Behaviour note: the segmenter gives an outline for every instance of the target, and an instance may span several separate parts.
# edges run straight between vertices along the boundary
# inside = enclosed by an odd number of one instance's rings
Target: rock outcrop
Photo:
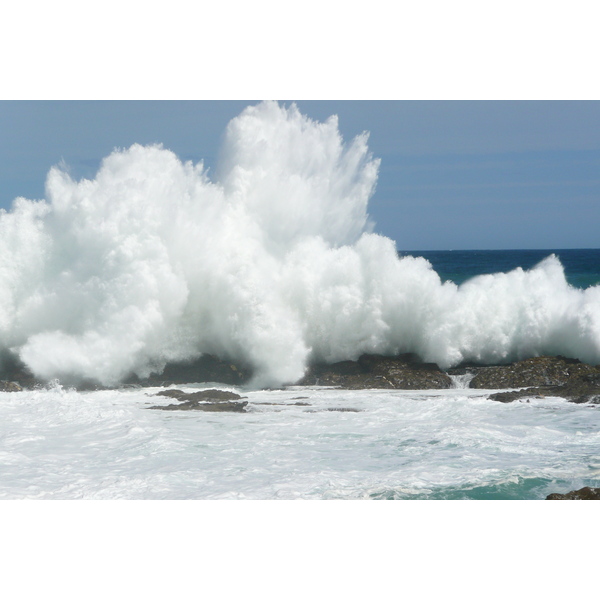
[[[178,400],[181,404],[172,404],[164,406],[153,406],[148,408],[162,410],[196,410],[208,412],[245,412],[248,401],[241,401],[243,397],[235,393],[226,391],[213,389],[190,393],[183,392],[182,390],[172,389],[159,392],[156,396],[164,396]]]
[[[600,369],[573,359],[557,356],[541,356],[523,360],[506,365],[475,367],[476,374],[470,382],[470,387],[480,389],[494,389],[564,385],[573,380],[591,377],[600,376]]]
[[[548,396],[558,396],[576,403],[600,403],[600,367],[588,365],[577,360],[559,356],[555,357],[543,356],[524,360],[507,365],[487,367],[476,367],[476,373],[470,383],[470,387],[481,389],[524,388],[524,389],[491,394],[489,399],[501,402],[509,402],[526,398],[538,398]]]
[[[393,357],[364,354],[356,361],[344,361],[328,365],[314,365],[309,368],[307,374],[295,385],[310,385],[337,386],[347,389],[444,389],[452,387],[452,379],[435,364],[422,362],[417,356],[410,354],[405,354]]]
[[[553,493],[547,496],[545,500],[600,500],[600,488],[595,488],[585,487],[575,491],[571,491],[565,494],[557,493]]]
[[[501,402],[510,402],[521,399],[549,396],[558,396],[577,403],[600,403],[600,366],[594,366],[560,356],[544,356],[526,359],[509,364],[489,366],[463,364],[444,372],[436,364],[423,362],[415,354],[404,354],[391,357],[364,353],[355,361],[348,360],[330,364],[317,364],[310,366],[305,375],[295,385],[335,386],[347,389],[445,389],[455,387],[450,375],[473,376],[468,385],[473,389],[510,390],[491,394],[490,399]],[[167,365],[162,373],[141,379],[133,375],[121,385],[162,387],[201,382],[217,382],[229,385],[243,385],[250,381],[252,374],[249,368],[209,355],[204,355],[193,362]],[[47,382],[37,380],[25,367],[14,359],[4,359],[0,380],[0,391],[17,391],[42,385]],[[158,407],[167,410],[213,410],[207,407],[197,407],[193,398],[187,397],[185,402],[172,408]],[[82,390],[103,389],[98,383],[81,381],[61,381]],[[238,406],[219,405],[214,410],[238,410]]]
[[[24,390],[17,382],[11,381],[0,380],[0,392],[19,392]]]
[[[248,382],[252,376],[249,369],[230,361],[222,360],[214,356],[207,354],[192,362],[167,364],[161,374],[153,374],[147,378],[141,379],[135,376],[130,377],[125,383],[146,386],[161,386],[178,385],[188,383],[217,382],[229,385],[241,385]]]

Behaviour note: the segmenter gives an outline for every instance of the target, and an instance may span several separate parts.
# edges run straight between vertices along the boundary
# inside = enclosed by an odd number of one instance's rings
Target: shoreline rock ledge
[[[553,493],[547,496],[545,500],[600,500],[600,488],[595,488],[585,487],[578,490],[572,491],[565,494],[557,493]]]
[[[425,363],[417,356],[413,354],[404,354],[391,357],[369,354],[363,354],[355,361],[343,361],[327,365],[319,364],[310,366],[306,374],[294,385],[305,386],[317,385],[324,386],[337,386],[347,389],[447,389],[453,387],[452,379],[434,363]]]
[[[350,390],[369,389],[423,390],[432,389],[447,389],[456,387],[456,376],[467,376],[462,383],[472,389],[491,390],[488,396],[491,400],[505,402],[556,395],[576,403],[600,404],[600,365],[596,366],[560,356],[544,356],[529,358],[511,363],[495,365],[461,364],[444,372],[437,364],[424,362],[416,354],[403,354],[395,356],[363,354],[356,360],[347,360],[330,364],[319,363],[310,365],[302,378],[291,385],[337,387]],[[209,383],[242,386],[251,381],[252,373],[250,367],[209,355],[204,355],[192,362],[168,364],[162,372],[143,379],[133,376],[113,387],[166,387],[194,383]],[[21,363],[5,364],[0,372],[0,392],[14,392],[43,386],[48,383],[37,379]],[[65,381],[60,382],[82,391],[108,388],[91,381]]]
[[[475,375],[470,383],[470,388],[487,389],[520,388],[524,389],[491,394],[489,399],[501,402],[510,402],[523,398],[532,398],[550,396],[558,396],[575,403],[600,403],[600,366],[594,366],[561,356],[540,356],[519,361],[506,365],[477,367]]]

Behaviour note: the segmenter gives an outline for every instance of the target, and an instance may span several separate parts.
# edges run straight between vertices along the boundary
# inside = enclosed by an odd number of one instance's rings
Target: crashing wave
[[[116,150],[104,160],[94,180],[74,181],[62,168],[52,168],[47,177],[45,201],[16,199],[10,212],[0,212],[0,351],[17,355],[38,378],[80,377],[111,385],[133,373],[141,377],[161,371],[168,362],[192,360],[208,352],[252,367],[257,385],[274,385],[299,380],[309,362],[354,359],[364,352],[387,354],[413,352],[446,368],[464,361],[499,362],[543,354],[562,354],[590,362],[600,362],[600,286],[579,290],[568,285],[559,259],[552,255],[532,269],[477,277],[459,286],[442,282],[425,258],[398,257],[394,241],[373,232],[366,208],[375,189],[379,163],[368,151],[366,132],[345,145],[334,116],[322,123],[308,119],[295,108],[268,102],[249,107],[228,124],[216,177],[211,181],[202,164],[180,161],[175,154],[159,145]]]

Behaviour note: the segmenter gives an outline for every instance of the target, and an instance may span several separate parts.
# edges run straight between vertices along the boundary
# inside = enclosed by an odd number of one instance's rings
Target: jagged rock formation
[[[422,362],[419,358],[412,354],[408,354],[392,357],[364,354],[356,361],[344,361],[328,365],[314,365],[309,368],[307,374],[295,385],[311,385],[338,386],[348,389],[366,389],[370,388],[385,389],[443,389],[452,387],[452,379],[435,364]]]
[[[600,376],[600,368],[583,363],[576,359],[571,359],[560,356],[541,356],[523,360],[506,365],[475,367],[476,373],[470,384],[470,388],[485,389],[494,389],[564,385],[570,381],[590,376]]]
[[[547,496],[545,500],[600,500],[600,488],[595,488],[585,487],[578,490],[569,492],[565,494],[553,493]]]
[[[476,374],[470,383],[470,387],[482,389],[525,388],[525,389],[491,394],[490,399],[502,402],[511,402],[518,399],[551,396],[558,396],[576,403],[600,403],[600,367],[588,365],[577,360],[559,356],[555,357],[545,356],[527,359],[508,365],[486,367],[478,367]]]

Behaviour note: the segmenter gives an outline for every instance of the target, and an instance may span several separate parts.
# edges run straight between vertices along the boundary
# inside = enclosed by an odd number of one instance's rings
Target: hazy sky
[[[337,113],[342,134],[347,141],[364,130],[370,131],[369,146],[374,156],[381,158],[379,180],[369,211],[378,232],[395,239],[399,250],[507,248],[573,248],[600,247],[600,101],[298,101],[301,112],[319,121]],[[250,101],[0,101],[0,207],[8,209],[15,197],[43,198],[46,173],[51,166],[64,160],[74,177],[93,177],[101,160],[116,147],[159,142],[185,160],[201,161],[213,168],[225,127]]]

